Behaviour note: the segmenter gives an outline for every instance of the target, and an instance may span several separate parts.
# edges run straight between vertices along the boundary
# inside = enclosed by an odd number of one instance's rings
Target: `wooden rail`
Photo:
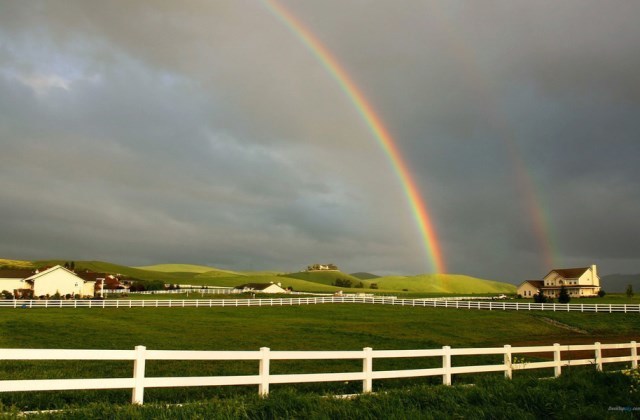
[[[121,299],[107,300],[0,300],[0,307],[21,308],[122,308],[145,307],[228,307],[267,306],[282,306],[341,303],[377,304],[399,306],[450,308],[461,309],[498,310],[534,311],[620,313],[640,313],[640,304],[602,304],[582,303],[570,304],[548,303],[537,303],[510,301],[473,301],[426,299],[402,299],[391,297],[326,296],[320,297],[277,298],[257,299],[167,299],[145,300],[125,300]]]
[[[132,350],[20,349],[0,349],[0,360],[126,360],[133,361],[133,376],[128,378],[5,380],[0,381],[0,392],[19,392],[102,389],[132,389],[132,403],[143,404],[145,388],[166,387],[257,385],[259,395],[268,395],[270,384],[331,382],[342,381],[362,381],[362,392],[373,392],[373,380],[396,378],[407,378],[440,376],[444,385],[451,385],[453,375],[487,372],[503,372],[506,378],[511,378],[515,370],[553,368],[555,377],[560,375],[563,367],[571,366],[592,365],[599,370],[603,370],[603,364],[629,362],[632,369],[638,368],[637,342],[613,344],[566,345],[554,344],[550,346],[518,347],[505,346],[488,348],[452,348],[447,346],[437,349],[403,350],[375,350],[368,348],[356,351],[272,351],[264,346],[258,351],[190,351],[150,350],[143,346],[137,346]],[[148,360],[192,360],[259,361],[256,375],[185,377],[145,377],[145,365]],[[349,359],[362,360],[362,371],[352,372],[286,374],[270,374],[270,364],[271,360],[345,360]],[[384,371],[373,370],[373,360],[386,358],[436,358],[441,360],[440,367],[433,368]],[[453,366],[453,356],[502,355],[502,363],[486,365],[464,366]],[[553,361],[522,362],[515,359],[515,355],[528,355],[538,353],[553,354]],[[582,359],[562,358],[573,352],[592,352],[593,358]],[[627,356],[605,357],[603,352],[627,350]]]

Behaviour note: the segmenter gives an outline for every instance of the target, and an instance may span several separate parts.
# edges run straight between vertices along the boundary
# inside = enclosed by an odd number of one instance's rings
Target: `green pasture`
[[[358,350],[368,346],[377,349],[410,349],[451,347],[481,347],[511,345],[549,345],[555,342],[566,343],[620,342],[640,339],[640,316],[620,314],[538,313],[400,307],[357,304],[330,304],[284,307],[81,309],[0,309],[0,348],[132,349],[139,344],[151,349],[184,350],[257,350],[261,347],[269,347],[273,350]],[[132,362],[46,361],[0,362],[0,376],[4,379],[122,377],[131,376]],[[93,402],[125,404],[130,397],[130,390],[0,394],[0,404],[18,407],[23,410],[80,406]],[[147,361],[147,376],[192,376],[256,374],[257,362],[169,362]],[[256,387],[208,387],[202,388],[150,389],[145,393],[145,402],[178,403],[256,394]],[[362,361],[272,361],[272,373],[359,371]],[[274,391],[294,388],[301,392],[340,394],[360,392],[361,383],[328,383],[273,387]],[[440,365],[438,358],[377,360],[373,365],[376,370],[436,367]],[[400,389],[407,386],[437,384],[441,377],[416,379],[374,381],[376,391]],[[500,363],[500,356],[453,357],[454,366],[472,363]],[[499,373],[454,377],[454,383],[476,382],[485,377],[500,377]],[[539,371],[544,376],[550,376],[550,371]]]

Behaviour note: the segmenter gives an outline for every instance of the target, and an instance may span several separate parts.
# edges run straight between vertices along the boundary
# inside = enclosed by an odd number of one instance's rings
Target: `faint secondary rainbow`
[[[275,0],[263,0],[269,11],[281,21],[313,54],[338,83],[355,107],[390,160],[407,196],[415,220],[422,235],[426,253],[432,267],[436,273],[442,273],[446,271],[441,247],[438,240],[435,229],[424,200],[421,196],[416,184],[393,139],[379,117],[358,87],[329,50],[290,12]]]
[[[527,165],[523,152],[518,145],[516,131],[507,117],[505,106],[501,104],[497,89],[492,82],[492,78],[488,77],[479,65],[475,50],[469,47],[469,43],[462,36],[456,25],[451,22],[444,10],[434,3],[429,11],[435,17],[432,21],[446,43],[451,57],[457,59],[456,67],[465,73],[464,81],[481,97],[484,105],[481,111],[487,120],[494,128],[500,139],[503,143],[507,152],[507,161],[514,176],[514,182],[521,196],[527,221],[539,247],[541,268],[549,270],[557,265],[562,260],[552,233],[552,224],[544,205],[543,195],[535,181],[533,172]]]

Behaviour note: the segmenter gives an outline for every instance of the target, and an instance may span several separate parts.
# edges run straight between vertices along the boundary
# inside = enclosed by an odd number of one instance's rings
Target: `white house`
[[[288,292],[279,285],[281,284],[267,283],[249,283],[234,287],[235,289],[239,289],[245,292],[249,292],[270,293],[275,294],[282,293],[286,293]]]
[[[25,289],[31,288],[29,283],[25,283],[25,279],[30,276],[34,274],[34,270],[3,269],[4,270],[0,270],[0,292],[5,291],[9,292],[14,295],[16,290]]]
[[[16,269],[14,273],[7,272],[4,274],[0,273],[0,281],[0,290],[7,290],[16,296],[22,294],[21,291],[27,291],[35,297],[44,296],[52,296],[57,293],[62,296],[71,295],[82,297],[94,297],[95,281],[90,281],[84,280],[71,271],[59,265],[47,269],[42,271],[24,271],[20,274]]]
[[[532,297],[541,290],[546,297],[558,297],[562,287],[565,287],[570,297],[590,297],[597,296],[600,289],[600,279],[597,273],[597,268],[595,264],[587,267],[551,270],[542,280],[529,280],[522,283],[517,289],[517,293],[526,298]]]

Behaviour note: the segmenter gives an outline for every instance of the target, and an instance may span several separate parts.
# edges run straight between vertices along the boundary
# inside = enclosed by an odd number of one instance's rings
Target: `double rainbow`
[[[388,157],[406,195],[416,223],[422,236],[426,254],[432,268],[437,273],[445,273],[445,265],[442,252],[433,223],[428,211],[425,201],[421,196],[407,164],[403,159],[394,140],[369,102],[349,75],[326,47],[291,13],[275,0],[263,0],[269,11],[283,23],[313,54],[327,71],[337,82],[353,104],[379,144]]]

